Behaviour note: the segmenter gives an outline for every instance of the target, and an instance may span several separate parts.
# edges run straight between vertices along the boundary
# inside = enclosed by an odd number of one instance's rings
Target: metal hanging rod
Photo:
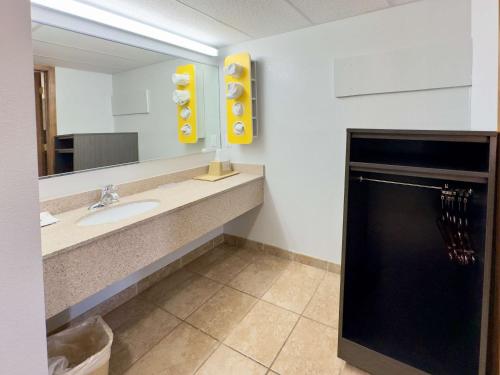
[[[368,181],[382,183],[398,185],[415,187],[431,189],[438,190],[443,190],[443,188],[439,186],[426,185],[409,183],[400,182],[385,180],[366,178],[362,176],[358,177],[359,182]]]

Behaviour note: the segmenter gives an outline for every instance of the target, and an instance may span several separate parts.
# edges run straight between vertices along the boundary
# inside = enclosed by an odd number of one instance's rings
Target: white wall
[[[139,132],[139,160],[147,160],[179,156],[188,153],[199,152],[206,147],[206,139],[199,139],[197,144],[182,144],[178,141],[177,118],[177,106],[172,100],[172,96],[175,86],[172,82],[171,77],[177,66],[192,63],[192,61],[175,59],[120,73],[113,74],[113,93],[126,93],[132,90],[149,90],[150,106],[150,113],[144,114],[123,115],[114,117],[116,132]],[[207,135],[214,134],[217,138],[215,146],[219,146],[219,119],[218,86],[212,86],[208,85],[214,81],[213,74],[218,81],[218,72],[214,67],[197,63],[196,68],[203,71],[200,77],[207,76],[207,86],[200,80],[198,87],[202,90],[206,89],[206,95],[201,96],[204,100],[207,95],[209,100],[206,106],[209,112],[208,123],[200,118],[200,122],[205,128]],[[202,110],[202,103],[199,103],[198,109]]]
[[[333,62],[336,57],[362,55],[425,45],[470,38],[470,0],[426,0],[306,29],[232,46],[221,52],[221,56],[240,51],[249,51],[258,64],[258,76],[261,135],[251,146],[231,146],[232,161],[264,163],[266,167],[265,205],[225,226],[225,231],[340,264],[341,252],[346,128],[470,129],[470,87],[466,87],[341,98],[335,98],[333,90]]]
[[[30,5],[28,0],[3,0],[0,4],[0,44],[4,52],[0,61],[0,69],[2,73],[0,88],[0,159],[2,163],[0,170],[0,348],[0,373],[9,375],[46,374],[47,370],[42,270],[42,264],[38,210],[36,139],[34,109],[34,91],[31,41]]]
[[[471,128],[474,130],[497,130],[498,81],[499,16],[499,2],[496,0],[473,0],[471,3],[471,14],[472,30],[471,30],[474,46],[473,51],[473,72],[472,76],[473,82],[471,100]]]
[[[111,100],[112,92],[112,75],[94,72],[60,67],[56,67],[55,71],[56,75],[56,98],[57,120],[57,130],[59,135],[77,133],[105,133],[114,131],[114,122],[112,114]]]

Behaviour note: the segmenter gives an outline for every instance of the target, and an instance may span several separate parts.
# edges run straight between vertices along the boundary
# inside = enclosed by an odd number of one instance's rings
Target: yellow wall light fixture
[[[74,0],[31,0],[31,3],[63,13],[92,21],[101,24],[163,42],[179,47],[210,56],[218,56],[218,51],[216,48],[203,44],[167,31],[114,13],[110,11],[105,10]]]
[[[257,116],[256,62],[252,61],[250,55],[246,52],[236,54],[227,56],[224,61],[224,73],[226,104],[227,124],[227,138],[229,143],[234,144],[251,144],[258,131]]]
[[[197,106],[198,102],[197,91],[197,72],[194,64],[187,64],[189,65],[178,66],[172,78],[174,82],[177,82],[176,89],[173,94],[173,99],[177,106],[178,135],[178,139],[180,143],[190,144],[198,142],[199,135],[198,110]]]

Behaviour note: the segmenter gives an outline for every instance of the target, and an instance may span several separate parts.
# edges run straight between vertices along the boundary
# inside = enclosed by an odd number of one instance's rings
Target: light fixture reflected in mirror
[[[131,19],[126,17],[73,0],[31,0],[31,3],[54,10],[115,28],[133,33],[173,45],[210,56],[217,56],[219,51],[215,48],[149,25]]]

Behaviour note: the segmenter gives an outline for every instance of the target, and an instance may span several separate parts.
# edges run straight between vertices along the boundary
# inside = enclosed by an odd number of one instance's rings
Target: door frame
[[[46,65],[34,64],[34,71],[44,72],[47,76],[46,84],[46,88],[47,122],[47,175],[53,175],[55,172],[55,138],[57,135],[56,94],[55,67]]]
[[[497,189],[495,220],[495,247],[493,269],[494,280],[492,298],[493,296],[493,303],[491,307],[492,323],[490,331],[489,370],[492,375],[500,375],[500,233],[500,192]],[[499,31],[498,39],[499,48],[498,51],[498,73],[499,71],[497,86],[497,132],[500,133],[500,33]],[[500,177],[498,174],[500,171],[500,167],[497,162],[498,169],[497,174],[497,188],[500,188]],[[497,157],[500,162],[500,152],[499,150]],[[500,17],[499,19],[499,29],[500,31]]]

